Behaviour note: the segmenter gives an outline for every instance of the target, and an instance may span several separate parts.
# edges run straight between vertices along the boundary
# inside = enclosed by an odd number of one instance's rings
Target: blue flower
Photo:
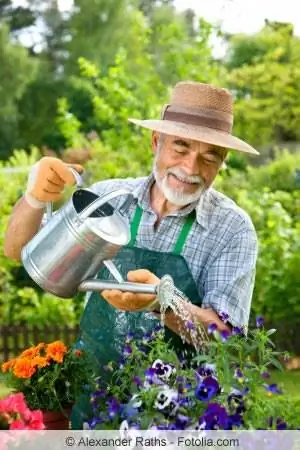
[[[228,422],[229,429],[232,429],[232,427],[239,427],[243,425],[243,418],[241,414],[240,413],[236,413],[229,416],[228,415],[229,423]]]
[[[258,328],[262,328],[264,324],[264,318],[262,316],[258,316],[256,319],[256,327]]]
[[[265,388],[268,392],[273,393],[282,394],[282,391],[278,388],[277,384],[274,383],[270,385],[265,384],[264,386]]]
[[[175,423],[173,425],[173,429],[176,430],[183,430],[188,426],[190,422],[190,418],[188,416],[178,413],[175,419]]]
[[[217,403],[210,403],[207,408],[203,415],[199,419],[199,425],[205,429],[208,430],[224,429],[228,429],[229,424],[229,420],[228,415],[225,408]]]
[[[218,314],[221,320],[225,323],[227,323],[228,319],[229,319],[229,315],[225,312],[221,312]]]
[[[88,426],[90,430],[91,430],[95,429],[97,425],[103,423],[105,421],[103,417],[99,416],[101,417],[95,418],[91,418],[93,419],[88,420]]]
[[[203,401],[208,401],[218,393],[219,393],[220,389],[219,385],[216,379],[212,377],[206,377],[201,383],[197,385],[195,392],[195,395],[198,400]]]
[[[127,344],[127,346],[126,344],[123,350],[123,354],[125,357],[130,355],[132,352],[132,348],[131,346]]]
[[[208,334],[213,334],[213,332],[217,330],[217,325],[214,323],[210,323],[212,324],[209,324],[208,328],[207,332],[208,330]]]
[[[232,329],[232,335],[243,335],[243,331],[242,328],[235,326]]]
[[[265,379],[270,378],[270,374],[266,371],[264,371],[260,373],[261,377]]]
[[[120,411],[120,405],[118,401],[115,397],[111,397],[108,401],[108,415],[110,419],[113,419]]]
[[[230,336],[230,332],[227,330],[222,330],[220,334],[221,336],[222,342],[226,342],[229,338]]]
[[[278,418],[276,419],[276,423],[274,423],[274,418],[272,415],[270,418],[269,416],[268,422],[269,428],[273,429],[275,424],[275,428],[278,430],[285,430],[287,429],[287,425],[286,422],[284,422],[282,418]]]
[[[135,383],[137,387],[141,387],[142,385],[142,381],[140,377],[138,376],[134,376],[132,382],[133,380],[134,385]]]
[[[134,338],[134,334],[133,332],[129,332],[126,337],[125,342],[127,343],[131,342]]]
[[[210,364],[206,363],[197,368],[197,372],[200,376],[204,377],[208,376],[213,375],[215,374],[216,368],[215,364]]]
[[[159,360],[155,360],[151,367],[155,370],[155,373],[157,377],[162,379],[165,380],[169,379],[171,375],[175,373],[176,371],[175,367],[171,364],[167,363],[165,363],[161,360],[157,359]]]

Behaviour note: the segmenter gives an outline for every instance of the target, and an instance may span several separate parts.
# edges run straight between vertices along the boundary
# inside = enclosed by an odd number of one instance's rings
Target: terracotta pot
[[[43,421],[46,427],[46,429],[51,430],[68,430],[69,428],[69,422],[72,408],[71,407],[67,407],[66,409],[65,407],[65,414],[64,414],[60,411],[43,411]]]

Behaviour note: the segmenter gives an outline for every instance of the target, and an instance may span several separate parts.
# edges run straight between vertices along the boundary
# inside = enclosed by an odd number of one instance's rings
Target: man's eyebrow
[[[174,144],[188,148],[190,148],[190,144],[186,141],[181,139],[175,139],[173,142]]]
[[[223,160],[224,158],[225,160],[226,154],[226,150],[220,149],[219,150],[215,148],[211,148],[213,149],[210,149],[208,153],[210,153],[219,157]]]

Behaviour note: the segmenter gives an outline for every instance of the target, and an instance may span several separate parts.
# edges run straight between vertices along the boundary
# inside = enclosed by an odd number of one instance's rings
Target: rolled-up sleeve
[[[206,269],[202,283],[203,295],[202,308],[211,308],[218,313],[224,312],[228,314],[231,325],[241,327],[248,327],[251,304],[255,278],[256,265],[258,250],[258,242],[256,233],[253,227],[250,226],[235,233]]]

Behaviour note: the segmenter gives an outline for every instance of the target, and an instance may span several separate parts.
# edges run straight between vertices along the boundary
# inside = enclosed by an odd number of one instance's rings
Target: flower
[[[28,407],[25,400],[23,393],[18,393],[9,395],[3,399],[0,399],[0,429],[19,430],[41,430],[45,429],[42,412],[38,410],[31,411]]]
[[[210,325],[209,323],[208,330],[208,334],[213,334],[213,332],[217,330],[217,325],[215,323],[211,323]]]
[[[227,341],[230,335],[230,332],[227,330],[222,330],[220,334],[221,336],[222,341],[225,342]]]
[[[25,357],[21,357],[15,361],[13,367],[13,371],[14,375],[18,378],[30,378],[36,371],[35,367],[33,366],[32,365],[31,360]]]
[[[47,348],[46,349],[46,358],[51,359],[56,362],[61,363],[63,362],[64,355],[67,351],[67,348],[63,342],[59,341],[55,341],[55,342],[48,344]]]
[[[247,337],[240,333],[240,329],[236,329],[234,333],[214,333],[216,325],[211,323],[212,338],[201,351],[196,350],[177,353],[160,329],[145,338],[130,340],[131,351],[121,364],[111,363],[111,379],[98,396],[98,389],[93,392],[92,401],[93,411],[89,423],[92,429],[105,429],[120,428],[124,432],[130,430],[194,430],[295,429],[299,428],[300,420],[289,404],[289,399],[279,405],[272,393],[280,393],[281,389],[274,383],[265,384],[265,369],[269,367],[280,352],[273,352],[267,331],[263,329],[259,332],[248,330]],[[261,361],[256,360],[259,353]],[[261,395],[266,389],[267,395]],[[124,347],[129,344],[126,339]]]
[[[264,385],[265,389],[270,393],[272,394],[273,393],[282,394],[282,391],[278,388],[277,384],[274,383],[270,385]]]
[[[169,387],[164,387],[164,388],[160,390],[155,401],[154,406],[157,409],[169,416],[175,415],[176,412],[179,406],[178,399],[178,394],[176,390],[168,388]]]
[[[256,327],[258,328],[262,328],[264,324],[264,318],[262,316],[258,316],[256,319]]]
[[[88,354],[80,349],[67,348],[65,344],[61,341],[55,341],[48,344],[40,343],[25,350],[18,356],[2,364],[2,372],[4,376],[4,380],[8,387],[17,392],[22,393],[29,408],[33,410],[41,410],[57,411],[74,402],[81,392],[83,387],[93,382],[94,373],[92,367]],[[19,419],[13,427],[25,426]],[[36,414],[33,419],[36,420]]]
[[[195,393],[196,398],[202,401],[208,401],[212,398],[218,393],[220,388],[218,383],[216,379],[212,377],[207,377],[201,382],[203,383],[198,384],[196,388]]]
[[[229,315],[225,312],[221,312],[218,314],[221,320],[225,323],[227,323],[228,319],[229,319]]]

